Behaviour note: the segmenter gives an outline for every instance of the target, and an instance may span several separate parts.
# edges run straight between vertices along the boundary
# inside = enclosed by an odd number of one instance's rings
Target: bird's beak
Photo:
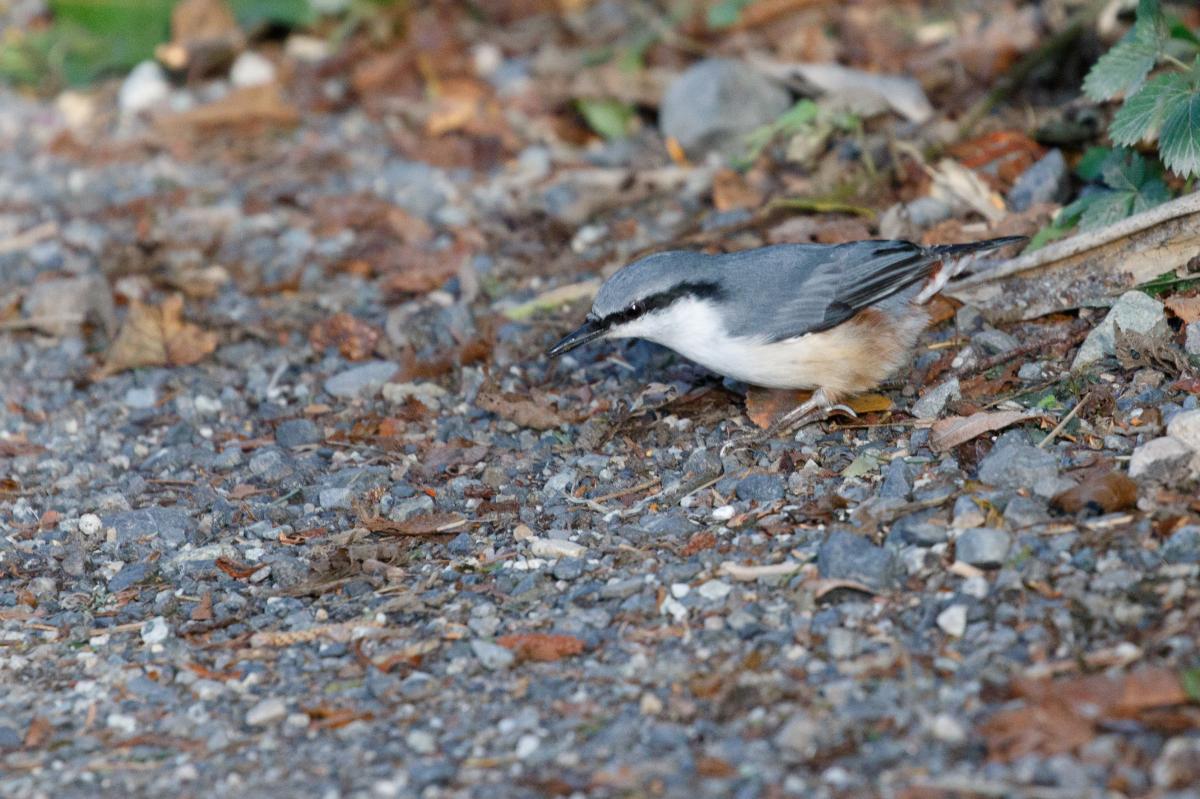
[[[565,337],[546,351],[548,357],[557,357],[604,335],[608,332],[608,326],[597,319],[590,317],[579,328]]]

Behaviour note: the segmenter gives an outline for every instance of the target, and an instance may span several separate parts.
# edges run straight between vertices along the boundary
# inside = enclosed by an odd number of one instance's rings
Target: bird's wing
[[[740,304],[744,313],[729,326],[734,335],[765,335],[769,341],[778,341],[828,329],[839,324],[857,313],[925,280],[940,260],[938,255],[912,243],[899,241],[860,241],[835,246],[795,245],[766,248],[756,264],[744,266],[756,279],[738,281],[746,287]]]

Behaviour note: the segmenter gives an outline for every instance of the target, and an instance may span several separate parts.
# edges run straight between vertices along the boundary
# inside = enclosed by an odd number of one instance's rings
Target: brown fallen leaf
[[[495,640],[498,644],[513,651],[518,659],[546,662],[556,661],[568,656],[579,654],[585,649],[583,641],[573,636],[539,633],[521,633],[502,636]]]
[[[98,377],[106,377],[128,369],[149,366],[179,366],[195,364],[213,352],[217,344],[217,335],[183,320],[183,298],[179,295],[171,295],[158,307],[133,301],[125,320],[105,357],[104,363],[97,372]]]
[[[35,749],[40,748],[47,743],[53,731],[53,727],[47,718],[35,715],[31,720],[23,742],[24,749]]]
[[[195,621],[210,621],[213,617],[213,601],[211,592],[205,592],[199,601],[192,610],[190,614],[190,620]]]
[[[23,455],[36,454],[45,451],[44,447],[30,442],[24,433],[20,433],[8,438],[0,438],[0,458],[6,458],[17,457]]]
[[[235,15],[225,0],[184,0],[173,8],[171,20],[172,41],[158,46],[155,50],[156,59],[173,71],[188,71],[190,77],[198,77],[228,64],[245,43],[245,38],[238,26]]]
[[[1083,511],[1093,514],[1111,513],[1135,507],[1138,499],[1137,483],[1121,471],[1109,471],[1102,473],[1093,473],[1077,485],[1053,497],[1050,504],[1055,508],[1065,513],[1073,514]]]
[[[250,565],[241,563],[225,557],[218,557],[213,564],[222,571],[234,579],[242,580],[247,579],[252,575],[261,569],[266,568],[267,564]]]
[[[1050,755],[1069,752],[1091,741],[1100,727],[1130,718],[1148,722],[1147,712],[1197,702],[1186,691],[1179,673],[1169,668],[1154,667],[1140,669],[1124,674],[1098,674],[1052,680],[1016,680],[1011,687],[1017,697],[1025,700],[1025,705],[998,712],[980,727],[992,759],[1010,761],[1029,754]]]
[[[811,392],[768,389],[751,387],[746,394],[746,412],[753,423],[761,429],[767,429],[773,423],[811,397]],[[846,404],[859,414],[888,411],[894,407],[890,398],[882,394],[870,393],[856,396],[847,400]]]
[[[407,536],[439,535],[450,533],[464,525],[466,520],[460,513],[438,512],[414,516],[399,522],[376,516],[367,517],[362,519],[363,526],[372,532],[388,535]]]
[[[1178,374],[1187,374],[1190,370],[1190,364],[1186,355],[1168,340],[1130,330],[1123,330],[1118,326],[1114,326],[1114,345],[1115,357],[1122,368],[1129,370],[1139,370],[1145,368],[1163,369]]]
[[[705,530],[693,534],[680,552],[680,557],[690,557],[701,551],[714,548],[717,542],[715,534],[710,531]]]
[[[349,313],[339,313],[316,324],[309,330],[309,342],[313,349],[320,352],[331,346],[336,346],[341,355],[351,361],[363,360],[371,356],[381,337],[380,331]]]
[[[1200,320],[1200,296],[1171,296],[1163,299],[1164,305],[1173,314],[1189,325]]]
[[[272,129],[292,127],[299,122],[299,114],[296,108],[285,99],[279,86],[274,83],[235,89],[221,99],[182,113],[161,117],[157,123],[166,135],[189,134],[193,136],[206,136],[224,132],[257,133]]]
[[[998,411],[996,412],[980,412],[967,416],[956,416],[938,420],[931,428],[930,443],[934,450],[944,452],[984,434],[1002,429],[1022,421],[1037,417],[1037,415],[1022,411]]]
[[[541,431],[553,429],[570,422],[562,414],[545,402],[534,398],[524,397],[515,394],[481,390],[476,399],[476,405],[481,409],[522,426]]]
[[[763,200],[761,193],[751,186],[743,175],[731,169],[725,168],[718,171],[713,178],[712,192],[714,205],[719,212],[740,209],[751,209],[760,206]]]

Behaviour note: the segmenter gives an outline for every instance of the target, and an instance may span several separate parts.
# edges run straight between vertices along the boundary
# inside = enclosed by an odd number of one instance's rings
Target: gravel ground
[[[4,796],[701,797],[1198,796],[1198,709],[1184,697],[1148,698],[1136,675],[1184,675],[1200,663],[1200,530],[1194,491],[1200,420],[1194,386],[1158,362],[1125,369],[1109,356],[1085,378],[1068,372],[1082,334],[1056,348],[1023,346],[1098,325],[1104,312],[995,331],[967,308],[928,332],[911,373],[884,389],[896,408],[726,453],[724,444],[749,430],[741,393],[660,349],[642,343],[589,347],[555,363],[539,354],[582,313],[551,300],[531,315],[519,306],[683,233],[693,218],[711,230],[740,220],[705,208],[711,169],[680,170],[648,192],[611,180],[646,157],[640,139],[576,152],[530,143],[498,165],[463,169],[401,157],[390,126],[352,106],[308,113],[289,131],[204,138],[99,109],[86,148],[55,105],[2,94],[0,107],[0,389],[0,769]],[[172,290],[184,293],[186,319],[217,336],[215,352],[193,364],[96,371],[136,300],[158,305]],[[945,450],[933,447],[928,421],[979,411],[1000,400],[1044,414]],[[1151,303],[1151,334],[1174,347],[1185,334]],[[1042,439],[1087,396],[1087,405],[1048,442]],[[1072,507],[1060,495],[1079,485],[1093,493]],[[762,239],[739,231],[725,245],[752,246]]]

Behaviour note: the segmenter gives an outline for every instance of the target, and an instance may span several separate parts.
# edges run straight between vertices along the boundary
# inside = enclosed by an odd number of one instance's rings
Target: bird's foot
[[[823,389],[818,389],[811,398],[775,421],[765,429],[757,433],[731,440],[723,446],[721,452],[722,457],[728,452],[764,443],[785,432],[789,432],[818,422],[825,421],[836,415],[841,415],[856,419],[858,414],[848,405],[833,402]]]

